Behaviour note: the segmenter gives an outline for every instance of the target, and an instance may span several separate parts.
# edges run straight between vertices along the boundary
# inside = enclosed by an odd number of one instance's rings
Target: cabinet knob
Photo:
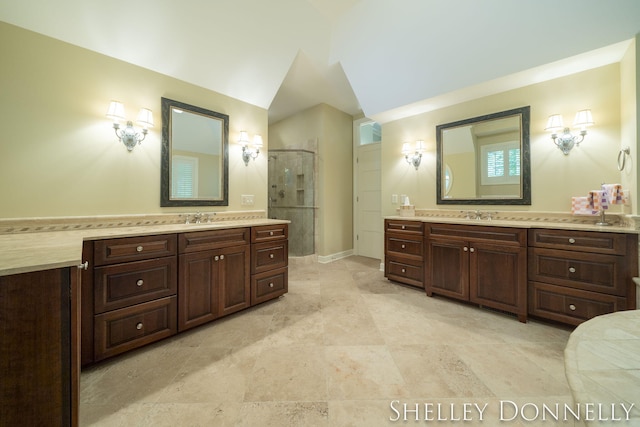
[[[272,232],[271,230],[269,233],[270,236],[273,236],[274,234],[273,230]]]
[[[473,253],[474,251],[475,253],[475,248],[471,247],[473,248],[470,248],[469,251]]]
[[[143,328],[143,324],[144,323],[141,322],[137,323],[136,328],[137,330],[141,330]]]
[[[220,260],[224,260],[224,255],[220,255]]]
[[[406,229],[406,227],[407,226],[403,225],[401,227],[402,230]]]
[[[142,247],[144,246],[140,245],[136,247],[136,251],[138,252],[142,252],[144,248]]]
[[[574,304],[570,304],[569,307],[569,308],[571,311],[575,311],[576,310],[576,306]]]
[[[576,269],[573,267],[569,267],[569,272],[574,273],[576,272]]]
[[[575,243],[575,239],[573,238],[569,238],[568,241],[570,244],[574,244]]]
[[[214,259],[215,261],[219,261],[220,257],[219,256],[215,256]]]
[[[274,254],[269,254],[269,258],[272,259],[274,258]]]
[[[136,283],[138,287],[141,287],[144,283],[142,279],[138,279]]]
[[[404,245],[403,243],[401,246],[402,249],[405,249],[406,247],[405,243]]]
[[[274,287],[274,283],[269,283],[269,287],[272,288]]]
[[[464,246],[466,247],[463,247],[463,251],[466,252],[469,250],[468,247]]]

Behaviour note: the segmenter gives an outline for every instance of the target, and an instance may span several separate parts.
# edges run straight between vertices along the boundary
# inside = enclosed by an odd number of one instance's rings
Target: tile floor
[[[423,291],[386,281],[375,259],[352,257],[323,265],[303,259],[291,259],[289,293],[283,297],[84,370],[81,376],[80,426],[312,426],[477,425],[493,426],[574,425],[542,418],[542,406],[573,404],[564,372],[563,352],[571,329],[533,321],[523,325],[513,317],[438,297],[428,298]]]

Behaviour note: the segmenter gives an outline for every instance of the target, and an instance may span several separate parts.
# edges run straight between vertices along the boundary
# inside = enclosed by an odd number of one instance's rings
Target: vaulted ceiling
[[[383,122],[462,101],[467,97],[485,95],[617,61],[636,34],[640,33],[640,2],[636,0],[452,0],[183,0],[113,0],[102,2],[89,2],[85,0],[22,0],[0,2],[0,20],[171,76],[267,109],[270,123],[322,102],[351,114],[360,113]]]

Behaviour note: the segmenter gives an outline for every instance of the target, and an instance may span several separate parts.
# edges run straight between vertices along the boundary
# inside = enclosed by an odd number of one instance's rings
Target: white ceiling
[[[89,2],[85,0],[0,0],[0,20],[132,63],[268,109],[270,123],[322,102],[352,114],[362,112],[367,116],[383,122],[463,101],[467,98],[485,95],[617,61],[628,46],[628,41],[640,32],[640,0],[562,0],[181,0],[111,0],[107,2]]]

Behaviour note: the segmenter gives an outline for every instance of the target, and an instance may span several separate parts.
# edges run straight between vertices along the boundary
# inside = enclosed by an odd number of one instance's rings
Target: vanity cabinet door
[[[468,272],[469,268],[468,243],[463,241],[432,239],[429,241],[428,256],[428,262],[429,267],[425,286],[427,295],[431,296],[435,293],[463,300],[469,300],[469,277]]]
[[[526,306],[527,254],[526,248],[504,245],[495,245],[483,243],[472,243],[469,248],[470,264],[469,270],[470,280],[470,302],[518,314],[521,321],[526,320]]]
[[[250,306],[250,250],[248,245],[244,245],[209,251],[197,252],[180,255],[179,264],[179,274],[178,297],[179,303],[178,330],[183,331],[211,321],[219,317],[241,310]]]

